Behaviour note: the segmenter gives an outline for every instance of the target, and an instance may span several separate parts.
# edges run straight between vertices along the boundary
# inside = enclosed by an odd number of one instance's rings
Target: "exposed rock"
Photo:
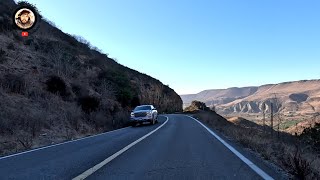
[[[271,84],[255,87],[234,88],[214,90],[206,90],[197,94],[181,95],[185,107],[192,100],[199,100],[205,102],[208,106],[212,105],[216,106],[217,112],[222,114],[237,113],[262,113],[264,110],[267,114],[271,112],[271,103],[273,103],[274,112],[282,111],[284,113],[312,114],[320,111],[320,80],[302,80],[304,81],[288,82],[276,84]],[[262,108],[265,103],[265,109]]]

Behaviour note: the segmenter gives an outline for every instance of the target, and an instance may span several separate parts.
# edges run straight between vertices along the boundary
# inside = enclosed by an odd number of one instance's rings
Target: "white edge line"
[[[239,152],[225,141],[221,138],[215,133],[210,129],[207,127],[202,123],[196,119],[192,117],[187,115],[187,116],[191,118],[197,122],[201,125],[210,133],[217,139],[232,152],[245,163],[254,171],[264,179],[267,180],[273,180],[273,178],[269,175],[266,173],[252,162]]]
[[[69,141],[64,142],[51,145],[37,148],[35,149],[30,150],[18,153],[9,155],[7,156],[0,157],[0,160],[6,159],[12,157],[28,153],[36,151],[45,149],[61,145],[70,143],[83,140],[85,139],[92,138],[94,137],[103,135],[114,132],[125,129],[129,128],[130,127],[126,127],[122,128],[111,131],[106,132],[99,134],[94,135],[81,138]]]
[[[81,174],[71,180],[82,180],[86,178],[95,172],[108,163],[126,151],[136,144],[138,143],[152,134],[158,130],[162,127],[168,122],[169,119],[166,115],[165,117],[167,118],[165,122],[161,125],[152,131],[138,139],[125,147],[112,155],[98,164],[87,170]]]

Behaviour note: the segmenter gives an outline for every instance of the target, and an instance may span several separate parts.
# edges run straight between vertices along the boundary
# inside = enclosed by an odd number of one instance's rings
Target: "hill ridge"
[[[261,113],[261,107],[264,102],[267,106],[267,111],[270,111],[270,104],[273,100],[276,97],[281,104],[283,105],[281,110],[286,113],[293,112],[305,114],[311,114],[319,110],[320,104],[315,100],[320,97],[320,79],[312,79],[310,80],[302,80],[282,82],[275,84],[267,84],[259,86],[249,86],[237,88],[217,89],[204,90],[196,94],[180,95],[183,101],[185,108],[193,100],[203,101],[209,106],[213,103],[216,107],[218,112],[225,114],[234,113]],[[204,96],[203,92],[207,94]]]

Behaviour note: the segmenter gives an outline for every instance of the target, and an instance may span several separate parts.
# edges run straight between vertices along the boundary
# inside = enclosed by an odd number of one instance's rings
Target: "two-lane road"
[[[274,170],[258,168],[258,171],[248,165],[245,160],[241,159],[225,145],[223,144],[206,129],[192,118],[182,115],[169,115],[159,117],[160,124],[152,126],[146,125],[138,127],[130,127],[92,137],[20,154],[8,157],[0,158],[0,179],[71,179],[77,177],[81,177],[86,171],[86,179],[199,179],[259,179],[268,178],[268,176],[261,176],[260,170],[264,174],[274,177],[279,177]]]

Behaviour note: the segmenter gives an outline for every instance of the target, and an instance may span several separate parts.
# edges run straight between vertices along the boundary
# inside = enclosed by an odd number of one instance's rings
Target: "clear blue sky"
[[[205,89],[211,89],[257,85],[287,81],[320,78],[320,0],[202,0],[198,1],[190,0],[115,0],[111,1],[95,0],[28,0],[37,6],[43,16],[49,19],[65,32],[82,36],[124,65],[155,77],[172,88],[180,94],[195,93]]]

